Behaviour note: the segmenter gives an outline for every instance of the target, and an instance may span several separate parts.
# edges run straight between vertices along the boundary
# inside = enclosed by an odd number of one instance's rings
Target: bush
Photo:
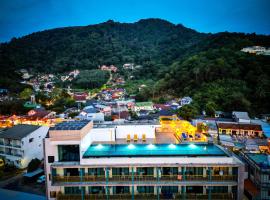
[[[41,163],[41,161],[39,159],[35,158],[36,159],[32,159],[28,165],[28,169],[27,172],[32,172],[39,168],[39,167]]]

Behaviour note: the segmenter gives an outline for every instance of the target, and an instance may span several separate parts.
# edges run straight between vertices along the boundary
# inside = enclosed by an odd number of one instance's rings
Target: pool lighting
[[[189,148],[193,149],[197,147],[195,144],[191,144],[190,143]]]
[[[207,150],[207,147],[205,145],[204,150]]]
[[[135,149],[135,145],[133,144],[129,144],[128,147],[128,149]]]
[[[103,147],[103,145],[101,144],[99,144],[94,148],[98,149],[102,149]]]
[[[171,149],[175,149],[176,147],[176,145],[172,144],[170,144],[169,147]]]
[[[152,144],[150,144],[146,147],[149,149],[153,149],[157,147],[156,146]]]

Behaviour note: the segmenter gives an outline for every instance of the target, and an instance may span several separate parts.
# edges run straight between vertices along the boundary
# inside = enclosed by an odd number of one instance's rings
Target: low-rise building
[[[270,155],[265,154],[247,153],[240,153],[241,157],[243,158],[247,165],[248,178],[245,182],[245,191],[249,199],[256,200],[270,200]]]
[[[261,125],[257,124],[236,123],[234,122],[217,122],[217,125],[219,134],[226,134],[235,135],[239,135],[247,137],[258,137],[262,138],[264,137]]]
[[[139,112],[141,110],[152,111],[154,110],[153,103],[151,102],[136,102],[134,107],[134,111],[137,112]]]
[[[19,168],[26,168],[31,160],[35,158],[43,159],[43,140],[46,136],[49,128],[45,126],[23,125],[17,125],[9,129],[0,133],[0,155],[4,157],[7,163],[14,165]]]
[[[183,97],[180,101],[180,105],[182,106],[190,104],[192,102],[192,98],[190,97]]]
[[[222,199],[233,200],[231,199],[243,200],[244,176],[244,165],[238,158],[230,154],[221,147],[210,143],[204,143],[196,144],[192,143],[180,144],[174,143],[173,134],[156,132],[157,128],[161,125],[155,124],[103,124],[95,125],[90,121],[77,121],[73,122],[66,122],[57,125],[49,130],[48,138],[45,139],[45,160],[47,192],[47,197],[49,200],[78,199]]]
[[[233,111],[232,114],[233,119],[237,122],[242,123],[249,123],[251,122],[250,117],[249,117],[247,112],[245,112]]]
[[[84,108],[76,118],[83,120],[91,120],[95,122],[104,122],[104,113],[96,111],[98,110],[92,106],[88,106]]]

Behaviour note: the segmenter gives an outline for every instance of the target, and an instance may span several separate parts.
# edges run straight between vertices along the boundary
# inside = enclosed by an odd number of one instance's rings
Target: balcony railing
[[[102,194],[94,194],[84,195],[82,199],[82,196],[83,195],[77,194],[58,194],[56,199],[59,200],[81,200],[81,199],[87,200],[91,200],[98,199],[96,200],[107,199],[113,200],[122,199],[132,199],[132,194],[126,193],[128,194],[114,194],[110,195]],[[184,193],[186,194],[173,194],[169,199],[173,199],[200,200],[208,200],[210,196],[211,198],[209,199],[214,200],[233,200],[235,199],[232,193],[216,193],[208,194],[188,193]],[[139,199],[137,200],[145,199],[149,199],[153,200],[160,199],[168,199],[168,198],[168,196],[161,194],[159,196],[155,194],[149,193],[142,193],[140,194],[136,194],[134,195],[134,199]]]
[[[6,146],[9,147],[21,148],[21,145],[20,144],[6,143],[0,143],[0,145]]]
[[[209,199],[214,200],[233,200],[235,199],[232,193],[216,193],[206,194],[190,193],[186,193],[184,194],[177,194],[175,195],[175,199],[179,199],[194,200],[208,200],[210,196],[211,198]]]
[[[106,176],[104,175],[99,176],[91,175],[86,175],[84,176],[53,176],[53,183],[66,182],[103,182],[107,181],[112,182],[125,182],[125,181],[129,182],[133,181],[135,182],[160,181],[158,182],[167,181],[177,181],[181,182],[186,181],[237,181],[237,176],[233,175],[221,175],[223,176],[217,175],[210,176],[196,175],[163,175],[159,178],[152,175],[114,175],[106,180]]]
[[[127,200],[128,199],[132,199],[132,195],[128,193],[129,194],[114,194],[110,195],[102,194],[94,194],[84,195],[82,199],[82,195],[78,194],[63,194],[57,195],[57,200],[82,200],[80,199],[89,200],[95,200],[108,199],[108,196],[110,200],[114,200],[123,199]],[[152,194],[148,194],[144,193],[145,194],[138,194],[134,195],[134,199],[142,200],[143,199],[149,199],[153,200],[157,199],[157,195]],[[164,198],[159,198],[162,199]]]

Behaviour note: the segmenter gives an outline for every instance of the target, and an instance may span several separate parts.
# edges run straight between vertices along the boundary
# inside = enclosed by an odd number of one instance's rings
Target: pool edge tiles
[[[83,155],[83,158],[116,157],[162,157],[166,156],[175,157],[203,157],[201,156],[210,157],[218,156],[227,157],[228,155],[224,150],[218,146],[214,144],[194,144],[189,144],[98,144],[90,145],[87,150]]]

